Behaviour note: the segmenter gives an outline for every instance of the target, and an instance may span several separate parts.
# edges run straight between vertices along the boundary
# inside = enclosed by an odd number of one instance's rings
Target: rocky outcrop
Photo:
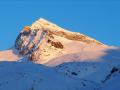
[[[49,43],[56,48],[64,49],[63,48],[63,44],[62,46],[61,42],[55,42],[49,39],[48,40],[47,42]]]
[[[120,73],[120,66],[116,66],[112,68],[110,72],[106,77],[105,80],[101,81],[104,83],[108,81],[114,77],[119,73]]]

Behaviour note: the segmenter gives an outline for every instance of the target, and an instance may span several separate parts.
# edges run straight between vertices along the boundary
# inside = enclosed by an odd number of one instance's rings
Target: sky
[[[23,0],[20,1],[14,0],[9,1],[5,0],[1,0],[0,3],[0,50],[3,50],[11,48],[14,44],[16,38],[24,26],[29,25],[30,25],[35,21],[41,17],[46,19],[62,27],[75,32],[79,32],[83,34],[87,35],[91,37],[108,45],[116,46],[120,46],[120,1],[118,0],[59,0],[61,1],[55,0],[25,0],[27,1]]]

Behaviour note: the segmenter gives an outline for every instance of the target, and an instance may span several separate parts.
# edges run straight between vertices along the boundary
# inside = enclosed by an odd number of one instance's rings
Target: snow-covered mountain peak
[[[85,47],[89,48],[94,47],[94,49],[100,47],[105,48],[103,47],[107,47],[106,46],[100,42],[85,35],[78,33],[69,31],[58,26],[46,20],[41,18],[42,19],[40,19],[36,21],[30,26],[25,26],[21,32],[20,33],[16,40],[15,44],[15,48],[16,48],[20,55],[26,56],[31,60],[42,64],[45,63],[46,63],[56,58],[69,54],[76,53],[80,53],[83,48]],[[89,58],[84,58],[86,59],[88,59]],[[83,58],[85,57],[81,57]],[[61,63],[63,63],[62,61]]]
[[[55,24],[51,23],[51,22],[46,20],[42,18],[39,19],[32,24],[31,27],[31,28],[36,29],[46,28],[47,29],[48,28],[53,30],[57,29],[55,30],[60,30],[61,32],[62,28],[61,28]]]

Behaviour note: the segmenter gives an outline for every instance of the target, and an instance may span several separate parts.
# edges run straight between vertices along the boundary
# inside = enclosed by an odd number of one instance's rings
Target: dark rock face
[[[113,67],[111,71],[111,74],[116,72],[120,70],[116,67]]]
[[[63,48],[63,46],[61,42],[55,42],[49,39],[48,40],[47,42],[50,43],[52,43],[50,44],[56,48],[64,49]]]
[[[113,67],[110,72],[111,73],[107,75],[104,81],[101,81],[104,83],[110,79],[111,79],[114,74],[118,72],[120,73],[120,68],[118,67]]]
[[[28,36],[30,35],[31,31],[31,30],[27,31],[22,32],[23,35]]]
[[[36,45],[32,42],[37,34],[38,30],[33,30],[28,27],[25,27],[20,33],[17,38],[15,42],[15,47],[18,51],[20,55],[26,55],[32,52],[32,50],[35,46]]]
[[[75,72],[72,72],[71,74],[77,76],[75,75],[79,75]]]
[[[32,53],[32,54],[28,56],[29,60],[33,61],[33,62],[37,61],[35,53]]]
[[[57,48],[63,49],[63,45],[59,42],[51,42],[51,45]]]

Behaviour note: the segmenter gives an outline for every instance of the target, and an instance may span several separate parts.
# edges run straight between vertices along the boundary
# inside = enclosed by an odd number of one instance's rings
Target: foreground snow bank
[[[93,90],[99,84],[85,80],[83,80],[76,78],[72,78],[62,75],[58,74],[54,69],[48,67],[42,66],[44,65],[39,65],[31,63],[14,62],[0,62],[0,90]]]

